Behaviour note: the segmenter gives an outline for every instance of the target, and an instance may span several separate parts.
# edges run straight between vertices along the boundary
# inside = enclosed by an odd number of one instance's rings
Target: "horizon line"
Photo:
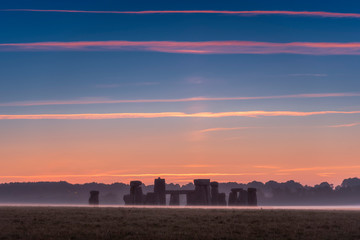
[[[253,175],[257,176],[266,175],[263,173],[234,173],[228,174],[224,173],[215,173],[211,175],[207,173],[197,174],[174,174],[166,173],[164,174],[124,174],[123,178],[124,177],[154,177],[154,179],[159,177],[184,176],[184,177],[191,176],[214,176],[214,177],[219,176],[219,177],[226,176],[244,176]],[[131,182],[127,183],[122,180],[110,183],[90,181],[88,182],[74,182],[67,180],[41,180],[33,181],[29,180],[20,182],[16,181],[8,181],[0,182],[0,184],[4,184],[21,183],[25,184],[42,183],[62,183],[62,182],[73,185],[78,184],[82,185],[95,183],[96,184],[102,184],[111,185],[116,183],[121,184],[129,185]],[[122,177],[119,175],[91,175],[84,174],[80,175],[44,175],[18,176],[5,176],[2,178],[27,179],[34,179],[44,177],[76,177],[80,178],[85,177]],[[304,181],[291,179],[283,181],[279,180],[274,180],[270,178],[270,180],[255,180],[244,182],[233,181],[229,180],[223,181],[215,180],[221,184],[235,183],[238,184],[244,184],[246,185],[255,182],[259,182],[265,185],[267,182],[285,183],[293,181],[302,185],[303,186],[310,186],[307,184],[301,183]],[[182,181],[176,180],[169,180],[172,181],[165,184],[177,184],[182,185],[178,182],[184,182],[183,186],[194,182],[192,181],[199,178],[193,178],[195,179]],[[140,180],[144,186],[154,185],[152,183],[145,183],[149,181]],[[342,181],[349,179],[360,179],[360,178],[355,176],[342,179]],[[320,184],[321,182],[313,184],[313,186]],[[337,185],[340,186],[341,182]],[[326,181],[330,184],[331,182]],[[335,184],[334,187],[335,190]]]

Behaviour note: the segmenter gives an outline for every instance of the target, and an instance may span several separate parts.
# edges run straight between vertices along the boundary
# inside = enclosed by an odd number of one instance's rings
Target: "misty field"
[[[124,239],[318,239],[360,239],[360,211],[283,210],[259,210],[203,209],[160,209],[126,208],[48,207],[0,207],[0,239]]]

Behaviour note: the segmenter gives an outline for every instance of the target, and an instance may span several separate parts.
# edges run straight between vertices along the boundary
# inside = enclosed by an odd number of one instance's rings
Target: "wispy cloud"
[[[279,116],[300,117],[320,115],[337,114],[359,114],[360,111],[325,111],[307,112],[285,111],[244,111],[240,112],[220,112],[216,113],[210,112],[188,113],[178,112],[169,112],[147,113],[104,113],[96,114],[98,113],[76,114],[38,114],[16,115],[0,115],[0,120],[14,120],[19,119],[26,120],[49,119],[70,120],[85,119],[118,119],[147,118],[211,118],[234,117],[274,117]]]
[[[123,86],[120,84],[98,84],[94,86],[97,88],[105,88],[103,89],[110,88],[117,88]]]
[[[208,168],[216,166],[217,165],[202,164],[190,164],[186,165],[182,165],[181,167],[190,168]]]
[[[158,85],[161,83],[159,82],[136,82],[138,83],[134,83],[134,85],[139,86],[147,86]]]
[[[159,82],[136,82],[134,83],[117,84],[99,84],[95,85],[95,88],[116,88],[128,86],[148,86],[157,85],[161,83]]]
[[[206,82],[206,80],[202,77],[190,77],[185,79],[186,83],[198,85],[198,84],[202,84]]]
[[[45,178],[65,178],[72,177],[70,178],[77,177],[81,178],[86,177],[164,177],[169,176],[167,177],[175,176],[173,177],[192,176],[241,176],[262,175],[262,173],[218,173],[214,172],[216,173],[143,173],[121,174],[73,174],[65,175],[67,174],[61,175],[32,175],[27,176],[25,175],[21,176],[17,175],[11,176],[1,176],[4,178],[15,178],[13,179],[20,178],[24,179]]]
[[[360,122],[356,122],[358,123],[354,123],[344,124],[337,125],[327,126],[330,127],[335,128],[350,127],[359,126],[360,124]]]
[[[211,128],[205,129],[198,131],[201,133],[213,132],[224,131],[240,130],[248,129],[253,128],[255,127],[234,127],[232,128]]]
[[[0,103],[0,107],[23,106],[34,106],[57,105],[72,105],[95,104],[105,104],[128,103],[163,103],[186,102],[209,101],[224,101],[247,100],[256,100],[277,99],[316,98],[341,97],[359,97],[360,93],[314,93],[310,94],[298,94],[288,95],[266,96],[244,97],[194,97],[190,98],[168,99],[125,99],[121,100],[99,99],[89,99],[65,100],[59,101],[55,100],[41,101],[26,101],[18,102]],[[109,86],[109,85],[103,85],[103,87]]]
[[[301,73],[297,74],[288,74],[288,76],[301,77],[324,77],[328,76],[327,74],[313,73]]]
[[[243,41],[218,41],[196,42],[155,41],[80,41],[76,42],[45,42],[23,43],[4,43],[0,44],[0,51],[104,51],[108,50],[115,51],[150,51],[155,52],[178,53],[205,54],[279,54],[283,53],[292,54],[321,55],[360,55],[360,42],[336,43],[338,42],[299,42],[281,43],[265,42]]]
[[[256,165],[252,167],[256,168],[269,169],[278,169],[281,167],[270,165]]]
[[[316,175],[323,177],[329,177],[336,174],[337,173],[319,173]]]
[[[258,10],[252,11],[237,11],[215,10],[164,10],[132,11],[108,11],[74,10],[63,10],[27,9],[2,9],[1,11],[26,12],[44,12],[67,13],[84,13],[107,14],[227,14],[243,16],[269,15],[287,15],[294,16],[317,17],[345,18],[360,18],[360,13],[340,13],[336,12],[314,11],[275,11],[277,10],[263,11]]]
[[[333,170],[348,169],[352,169],[356,168],[356,169],[360,168],[360,165],[355,165],[351,166],[333,166],[315,167],[298,168],[284,169],[279,169],[278,172],[305,172],[323,170]]]

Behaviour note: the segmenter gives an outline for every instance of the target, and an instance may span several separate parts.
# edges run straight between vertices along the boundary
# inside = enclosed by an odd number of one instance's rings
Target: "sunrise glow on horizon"
[[[66,1],[62,3],[25,4],[3,3],[0,9],[0,20],[7,23],[0,26],[0,183],[14,182],[67,181],[71,183],[83,183],[94,182],[109,183],[139,180],[151,185],[156,177],[166,178],[167,183],[187,184],[195,178],[208,178],[220,182],[285,181],[294,180],[303,184],[314,185],[325,181],[337,185],[345,178],[360,177],[360,139],[360,32],[360,15],[351,6],[338,10],[331,4],[309,8],[305,5],[282,1],[272,4],[234,3],[224,7],[219,3],[190,3],[185,7],[146,3],[140,7],[133,3],[116,3],[110,8],[105,4],[83,4]]]

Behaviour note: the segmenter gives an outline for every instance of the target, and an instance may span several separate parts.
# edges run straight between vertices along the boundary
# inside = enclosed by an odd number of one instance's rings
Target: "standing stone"
[[[154,192],[151,192],[147,193],[145,197],[145,200],[144,204],[147,205],[158,205],[158,200],[157,196]]]
[[[239,190],[238,199],[238,205],[243,206],[247,206],[248,204],[248,192],[246,190],[242,189]]]
[[[219,186],[218,182],[212,182],[210,183],[211,189],[211,205],[215,206],[218,205],[219,205]]]
[[[141,189],[142,182],[140,181],[131,181],[130,184],[130,194],[123,197],[124,200],[126,205],[140,205],[144,203],[145,199],[145,197],[142,192],[142,187]]]
[[[196,205],[196,196],[195,191],[191,191],[191,192],[186,193],[186,201],[188,206]]]
[[[248,205],[251,206],[257,206],[257,189],[255,188],[248,188]]]
[[[178,192],[174,192],[170,194],[170,201],[169,205],[175,206],[179,206],[180,204],[180,194]]]
[[[139,205],[143,204],[144,200],[144,197],[142,191],[142,187],[141,189],[142,182],[140,181],[131,181],[130,184],[131,189],[130,190],[130,194],[132,197],[134,206],[135,205]]]
[[[90,195],[89,202],[90,205],[98,205],[99,203],[99,191],[90,191]]]
[[[231,191],[229,195],[228,205],[231,206],[236,206],[237,204],[237,190],[233,188],[232,190],[231,188]]]
[[[196,200],[195,205],[210,205],[211,201],[210,186],[210,179],[196,179],[194,180],[195,190]]]
[[[226,194],[224,193],[219,193],[218,198],[218,205],[221,206],[225,206],[227,205],[226,198]]]
[[[166,186],[165,179],[164,179],[159,178],[154,180],[154,192],[156,196],[156,205],[166,205],[166,195],[165,190]]]

